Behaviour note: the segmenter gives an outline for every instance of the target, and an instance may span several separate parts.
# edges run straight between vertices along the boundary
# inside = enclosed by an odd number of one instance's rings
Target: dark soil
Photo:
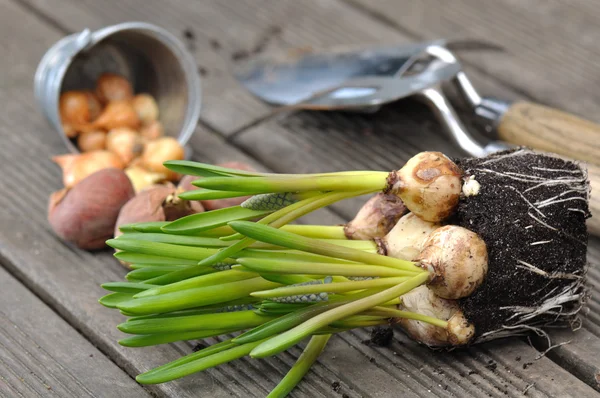
[[[334,381],[333,383],[332,381],[331,387],[334,392],[339,392],[341,388],[341,386],[340,382],[336,381]]]
[[[392,342],[393,338],[393,329],[390,327],[376,327],[371,330],[370,335],[370,339],[363,341],[363,343],[367,345],[371,345],[383,347],[388,346]]]
[[[586,193],[570,193],[566,191],[576,188],[588,188],[587,181],[572,185],[545,185],[526,191],[540,183],[530,181],[540,177],[544,179],[569,178],[583,178],[579,165],[556,158],[528,152],[516,156],[505,156],[508,152],[485,158],[456,160],[466,177],[473,175],[481,185],[478,196],[462,197],[457,211],[450,223],[460,225],[477,233],[486,243],[488,249],[489,267],[486,279],[474,294],[461,300],[461,305],[468,319],[475,323],[477,336],[490,331],[514,324],[515,319],[508,319],[514,314],[513,310],[501,307],[537,307],[552,290],[556,292],[573,283],[573,279],[551,278],[537,274],[523,266],[523,261],[551,274],[563,273],[584,276],[586,261],[587,232],[584,220],[590,216],[586,200],[571,200],[533,208],[527,201],[532,204],[563,194],[558,199],[580,196],[586,199]],[[556,316],[548,314],[536,321],[551,322]],[[578,303],[572,303],[563,308],[563,313],[574,307]],[[531,215],[549,225],[552,229],[535,220]],[[506,176],[507,172],[526,176]]]

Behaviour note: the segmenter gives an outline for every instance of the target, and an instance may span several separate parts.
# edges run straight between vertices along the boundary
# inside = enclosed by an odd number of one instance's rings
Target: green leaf
[[[410,291],[426,282],[429,277],[429,273],[424,271],[405,282],[393,287],[360,299],[351,302],[317,315],[299,325],[280,334],[266,341],[252,351],[251,356],[255,358],[260,358],[273,355],[287,349],[300,341],[309,335],[330,324],[387,302],[400,296]]]
[[[175,367],[170,367],[160,371],[151,371],[137,376],[135,380],[142,384],[154,384],[161,383],[173,380],[223,364],[240,358],[247,355],[252,349],[258,345],[256,342],[246,344],[232,347],[221,352],[195,359]]]
[[[182,246],[171,244],[154,242],[142,240],[121,238],[107,240],[106,244],[116,249],[122,250],[126,252],[133,252],[141,254],[188,260],[194,260],[197,262],[216,253],[217,249],[211,249],[196,247]],[[146,261],[144,263],[150,263]]]
[[[238,232],[250,238],[260,241],[296,250],[354,261],[394,268],[411,272],[418,273],[423,270],[415,266],[413,262],[393,258],[373,253],[370,253],[329,243],[325,240],[319,240],[306,237],[261,224],[245,221],[234,221],[229,223],[232,228]]]
[[[183,174],[204,177],[227,176],[256,176],[261,175],[261,173],[227,168],[209,164],[183,160],[171,160],[163,163],[167,168],[178,173]]]
[[[176,265],[174,266],[180,265],[195,266],[197,263],[197,261],[191,260],[185,260],[180,258],[176,258],[157,255],[149,255],[140,253],[125,251],[120,251],[116,253],[115,252],[114,257],[122,261],[129,263],[133,263],[153,265]]]
[[[246,297],[253,291],[270,289],[281,285],[259,278],[253,278],[251,279],[227,283],[215,286],[209,286],[191,289],[154,296],[139,298],[120,303],[119,309],[132,314],[141,315],[182,310],[202,306],[226,302]]]
[[[181,199],[188,200],[195,200],[199,201],[221,199],[240,197],[247,196],[249,195],[245,192],[225,191],[199,189],[180,193],[179,196]]]
[[[169,333],[219,329],[232,329],[239,330],[251,328],[262,324],[274,318],[274,315],[259,315],[250,309],[246,311],[226,312],[187,316],[134,320],[121,323],[116,327],[124,333],[133,334],[150,334]]]
[[[128,301],[133,298],[134,293],[113,293],[106,295],[99,299],[99,303],[108,308],[116,308],[120,303]]]
[[[146,280],[145,283],[153,284],[158,285],[165,285],[181,281],[190,278],[197,276],[209,274],[218,272],[214,269],[209,267],[202,267],[195,265],[193,265],[167,274],[150,279]]]
[[[141,233],[136,232],[124,234],[118,237],[119,240],[124,239],[174,244],[183,246],[204,247],[225,247],[231,244],[224,241],[218,238],[197,236],[181,235],[174,235],[163,233]]]
[[[144,222],[140,223],[130,224],[129,225],[133,231],[131,232],[148,232],[157,233],[161,232],[161,228],[169,223],[168,221],[158,221],[156,222]],[[122,232],[127,232],[126,230]]]
[[[131,271],[126,275],[126,279],[130,281],[145,281],[149,279],[168,274],[174,271],[180,270],[180,268],[176,266],[168,268],[169,267],[147,267],[138,269]]]
[[[162,232],[173,233],[186,233],[191,234],[226,225],[229,221],[254,219],[271,213],[273,211],[267,210],[260,211],[247,209],[238,206],[225,208],[186,216],[172,222],[167,225],[162,227]]]
[[[151,290],[146,290],[135,296],[135,298],[138,298],[163,294],[199,287],[215,285],[258,277],[258,274],[231,270],[227,270],[193,277],[166,285],[162,286],[157,286]]]
[[[415,275],[411,272],[393,268],[375,265],[354,263],[355,264],[319,263],[308,261],[280,261],[276,259],[270,259],[250,258],[240,257],[236,261],[243,266],[260,274],[265,273],[292,274],[312,274],[328,276],[330,275],[343,276],[376,277],[398,277]]]
[[[288,395],[302,379],[309,370],[325,347],[331,335],[328,334],[317,336],[313,336],[296,362],[281,381],[269,394],[266,398],[273,398],[284,397]]]
[[[110,282],[101,285],[102,288],[109,291],[124,293],[136,293],[159,286],[153,285],[140,283],[120,282]]]
[[[317,176],[263,176],[255,177],[239,176],[217,177],[207,178],[195,181],[194,185],[206,189],[245,192],[249,194],[283,193],[287,192],[325,191],[331,191],[338,192],[342,191],[349,192],[369,190],[374,192],[385,189],[387,183],[386,180],[388,173],[374,173],[374,176],[353,176],[349,175],[341,176],[330,175]]]
[[[144,347],[181,341],[201,339],[232,333],[238,330],[233,329],[216,329],[212,330],[206,330],[186,332],[140,335],[130,336],[119,341],[119,344],[126,347]]]

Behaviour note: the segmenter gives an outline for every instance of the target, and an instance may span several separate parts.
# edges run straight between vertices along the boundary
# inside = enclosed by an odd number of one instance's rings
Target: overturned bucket
[[[59,132],[70,151],[76,153],[80,151],[68,137],[63,129],[59,112],[59,99],[62,92],[73,90],[93,90],[97,79],[102,73],[109,72],[122,75],[130,81],[136,93],[149,93],[156,99],[159,109],[159,119],[165,129],[165,134],[176,137],[181,145],[185,146],[195,129],[200,115],[201,103],[200,79],[195,61],[178,39],[164,29],[151,24],[140,22],[128,22],[103,28],[93,32],[87,29],[80,33],[70,35],[62,39],[49,49],[43,57],[36,71],[34,84],[35,96],[40,108],[55,130]]]

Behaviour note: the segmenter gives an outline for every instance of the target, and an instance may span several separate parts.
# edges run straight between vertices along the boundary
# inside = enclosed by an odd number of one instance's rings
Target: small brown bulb
[[[58,191],[50,196],[48,211],[48,220],[54,231],[64,241],[70,242],[83,249],[92,250],[105,248],[105,241],[111,238],[116,220],[121,208],[134,194],[133,188],[128,178],[122,170],[112,168],[102,170],[90,175],[72,188]]]
[[[92,131],[85,132],[81,134],[77,137],[77,145],[79,149],[83,152],[87,152],[99,150],[102,150],[106,148],[106,141],[107,135],[105,131],[99,130],[90,130]]]
[[[143,125],[147,125],[157,120],[159,115],[159,109],[157,104],[155,100],[151,95],[147,94],[137,94],[133,99],[132,104],[140,120]]]
[[[487,273],[488,267],[488,259],[487,248],[484,241],[475,233],[464,228],[452,225],[448,225],[437,229],[432,233],[424,244],[424,247],[417,259],[421,267],[429,271],[431,275],[428,285],[438,296],[449,299],[463,298],[472,294],[482,283]]]
[[[412,312],[446,321],[460,310],[457,300],[449,300],[438,297],[429,289],[425,286],[420,286],[405,294],[400,297],[401,304],[397,306],[400,310]],[[405,318],[395,318],[393,322],[400,326],[410,337],[419,342],[433,347],[440,346],[447,346],[449,343],[449,337],[447,329],[424,322]]]
[[[457,207],[461,190],[461,171],[456,164],[440,152],[422,152],[412,158],[398,171],[390,173],[388,179],[389,191],[399,196],[410,211],[427,221],[436,222],[442,221],[451,215]]]
[[[102,109],[103,109],[102,105],[94,93],[86,90],[85,94],[88,102],[89,116],[89,122],[93,121],[98,118],[98,116],[102,113]]]
[[[344,228],[344,233],[348,239],[367,240],[384,237],[396,224],[402,215],[406,212],[406,208],[401,200],[395,195],[378,193],[366,202],[358,212],[353,220],[346,224]]]
[[[170,221],[178,219],[178,218],[203,211],[202,208],[190,206],[190,202],[182,200],[177,197],[177,189],[171,182],[163,185],[155,185],[147,188],[138,193],[125,204],[119,213],[114,232],[115,237],[121,234],[119,227],[123,225],[142,222],[163,221]]]
[[[138,129],[140,122],[138,116],[133,107],[129,101],[114,101],[109,103],[98,117],[90,126],[93,128],[98,128],[106,130],[109,130],[122,127],[127,127],[133,129]]]
[[[164,135],[164,129],[162,124],[157,120],[155,120],[146,125],[142,126],[139,131],[142,138],[148,141],[158,139]]]
[[[98,79],[96,83],[96,95],[101,102],[106,104],[113,101],[130,100],[133,98],[133,88],[127,79],[119,75],[111,73],[103,73]]]
[[[475,334],[475,328],[474,324],[468,321],[464,314],[462,310],[458,310],[448,321],[448,325],[446,329],[448,334],[448,341],[454,346],[466,345],[472,340]]]
[[[67,124],[73,126],[90,122],[91,116],[88,99],[88,95],[82,91],[69,91],[61,94],[59,102],[59,111],[63,124]]]
[[[163,164],[165,161],[172,160],[180,160],[184,159],[185,153],[184,149],[174,137],[163,137],[161,138],[147,142],[142,156],[141,165],[150,171],[165,174],[168,180],[175,181],[181,177],[176,173],[166,168]]]
[[[108,151],[102,150],[98,150],[79,154],[69,154],[56,156],[51,159],[61,167],[63,174],[63,183],[66,188],[71,188],[88,176],[102,169],[112,168],[123,169],[125,165],[118,156]]]
[[[141,155],[144,149],[144,143],[142,138],[136,131],[126,127],[116,128],[109,131],[106,138],[106,149],[118,155],[125,164],[129,164],[136,158]]]
[[[125,169],[125,172],[130,179],[134,187],[136,194],[147,188],[153,186],[158,183],[165,180],[166,178],[165,174],[151,172],[139,166],[133,165]]]

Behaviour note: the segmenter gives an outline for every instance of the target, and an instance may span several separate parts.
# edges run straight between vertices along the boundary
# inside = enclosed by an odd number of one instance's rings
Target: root
[[[488,276],[479,291],[461,301],[461,307],[469,319],[480,326],[475,342],[481,342],[503,337],[533,333],[548,339],[548,348],[552,345],[544,328],[559,327],[579,327],[581,323],[578,315],[588,297],[588,288],[585,282],[587,267],[585,256],[587,241],[584,220],[590,216],[587,204],[590,193],[587,171],[572,162],[520,148],[516,150],[494,154],[484,159],[466,159],[458,162],[466,178],[472,177],[482,185],[479,195],[461,198],[456,223],[478,233],[486,242],[490,259]]]
[[[556,288],[547,293],[543,302],[538,305],[530,307],[520,306],[512,306],[502,307],[498,309],[511,311],[512,315],[507,318],[506,323],[500,329],[489,331],[479,336],[476,343],[512,336],[523,336],[532,331],[539,336],[546,338],[549,348],[553,348],[549,335],[541,328],[562,327],[570,327],[573,331],[581,327],[581,321],[578,314],[590,296],[586,289],[584,276],[578,275],[568,275],[567,279],[573,279],[572,283],[565,287],[560,293],[556,293]],[[536,273],[545,272],[532,266]],[[546,274],[548,278],[554,277]]]

